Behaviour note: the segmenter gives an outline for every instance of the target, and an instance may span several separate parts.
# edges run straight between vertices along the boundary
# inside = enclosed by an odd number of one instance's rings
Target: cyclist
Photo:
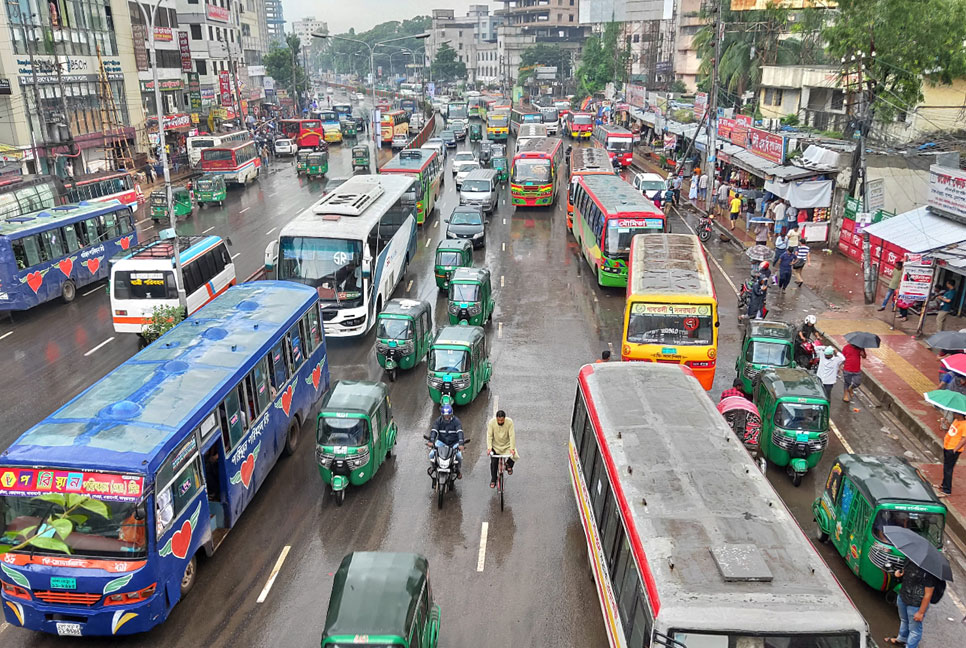
[[[494,418],[488,422],[486,432],[486,440],[488,455],[490,456],[491,488],[496,487],[499,459],[496,455],[512,455],[505,462],[507,473],[512,475],[513,471],[514,459],[518,457],[515,445],[515,431],[512,419],[508,418],[503,410],[498,410]]]
[[[462,451],[464,447],[464,434],[460,419],[454,416],[452,406],[448,404],[443,404],[440,409],[440,415],[433,424],[431,431],[429,444],[432,449],[429,455],[431,465],[429,469],[430,476],[435,479],[433,462],[436,456],[436,444],[444,444],[451,447],[458,446],[458,450],[456,454],[456,465],[457,479],[461,479]]]

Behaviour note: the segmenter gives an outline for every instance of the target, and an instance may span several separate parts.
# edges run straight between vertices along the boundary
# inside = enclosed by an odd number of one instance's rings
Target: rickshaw
[[[176,186],[171,188],[172,194],[172,209],[176,219],[182,217],[191,215],[193,211],[193,206],[191,198],[191,193],[186,187],[180,186]],[[166,195],[163,189],[152,192],[150,199],[151,207],[151,218],[154,222],[167,221],[168,217]]]
[[[472,267],[473,261],[473,246],[471,241],[467,239],[443,239],[438,244],[436,250],[434,271],[437,285],[440,290],[448,290],[451,276],[455,270],[461,267]]]
[[[357,127],[355,121],[351,119],[341,119],[340,122],[340,127],[344,138],[345,137],[357,137]]]
[[[310,178],[314,176],[320,177],[325,175],[328,170],[328,152],[311,152],[306,161],[306,175]]]
[[[757,408],[751,401],[741,396],[729,396],[718,402],[717,408],[733,431],[749,453],[760,469],[764,473],[766,469],[766,461],[760,454],[761,417]]]
[[[813,502],[812,510],[817,526],[817,539],[822,542],[830,541],[855,575],[871,587],[880,591],[898,591],[899,583],[892,574],[905,566],[906,557],[897,550],[883,533],[885,525],[905,527],[924,537],[939,550],[943,549],[946,508],[922,474],[904,459],[895,456],[881,457],[842,453],[831,467],[822,495]]]
[[[388,373],[391,381],[395,380],[397,369],[409,370],[419,363],[427,353],[434,333],[434,326],[432,308],[429,302],[409,299],[392,299],[385,303],[382,311],[377,315],[375,348],[379,365]]]
[[[817,465],[828,443],[829,427],[829,404],[820,379],[806,370],[798,368],[766,368],[754,380],[753,401],[761,414],[762,428],[760,443],[763,456],[780,467],[785,467],[795,487],[799,486],[806,472]]]
[[[492,157],[492,142],[489,140],[483,140],[480,145],[479,158],[481,165],[485,165],[489,162]]]
[[[334,648],[357,644],[374,645],[373,641],[386,648],[437,648],[440,622],[440,608],[433,602],[427,558],[413,553],[367,552],[352,552],[345,557],[335,575],[328,605],[321,641],[321,648]]]
[[[227,194],[224,176],[217,174],[204,174],[195,181],[195,198],[198,204],[202,205],[206,203],[217,203],[222,206]]]
[[[501,183],[505,183],[508,181],[509,173],[509,164],[507,158],[503,156],[496,156],[491,158],[490,163],[490,168],[497,172],[497,180]]]
[[[307,164],[308,158],[314,151],[310,149],[299,149],[296,154],[296,167],[297,175],[300,175],[307,170]]]
[[[461,325],[462,326],[445,326],[439,330],[430,348],[428,363],[428,385],[430,397],[433,402],[466,405],[473,401],[480,392],[488,383],[492,374],[492,366],[489,360],[484,331],[482,327]]]
[[[758,320],[750,320],[744,327],[740,350],[735,366],[737,375],[742,381],[743,391],[751,393],[754,378],[766,367],[796,367],[793,357],[793,349],[795,334],[795,328],[783,322]]]
[[[482,124],[474,123],[469,125],[469,138],[471,142],[478,142],[482,140]]]
[[[466,323],[473,326],[481,326],[492,318],[495,305],[495,301],[492,294],[490,271],[485,268],[462,267],[455,269],[451,277],[448,292],[448,311],[450,324],[461,324]]]
[[[358,486],[368,482],[390,454],[396,441],[397,427],[392,415],[387,386],[383,382],[360,381],[337,381],[325,395],[317,418],[317,442],[316,455],[322,481],[330,487],[338,505],[342,505],[348,485]]]
[[[358,169],[369,171],[370,169],[370,152],[368,146],[364,145],[352,147],[352,168],[353,172]]]

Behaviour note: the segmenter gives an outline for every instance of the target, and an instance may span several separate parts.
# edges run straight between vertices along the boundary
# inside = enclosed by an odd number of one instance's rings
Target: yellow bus
[[[639,234],[632,239],[623,332],[622,360],[683,364],[689,367],[707,391],[711,389],[715,375],[719,325],[716,295],[708,263],[697,236],[682,234]]]
[[[509,125],[509,106],[506,111],[493,109],[487,112],[485,117],[487,138],[493,141],[504,141],[508,139]]]

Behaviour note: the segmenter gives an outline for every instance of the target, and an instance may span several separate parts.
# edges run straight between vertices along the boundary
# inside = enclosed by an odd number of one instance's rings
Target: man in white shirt
[[[699,193],[699,198],[702,202],[707,199],[708,181],[709,181],[707,173],[702,173],[699,179],[698,187]]]
[[[827,399],[831,401],[831,392],[837,380],[839,367],[845,362],[845,358],[843,354],[837,351],[830,345],[825,347],[821,355],[816,373],[822,382]]]

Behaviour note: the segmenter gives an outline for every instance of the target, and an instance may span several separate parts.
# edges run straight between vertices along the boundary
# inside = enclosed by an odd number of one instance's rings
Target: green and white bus
[[[403,149],[379,170],[381,174],[403,174],[412,176],[417,179],[417,224],[421,225],[425,222],[427,215],[431,213],[435,206],[440,194],[443,174],[443,162],[435,150],[417,148]]]

